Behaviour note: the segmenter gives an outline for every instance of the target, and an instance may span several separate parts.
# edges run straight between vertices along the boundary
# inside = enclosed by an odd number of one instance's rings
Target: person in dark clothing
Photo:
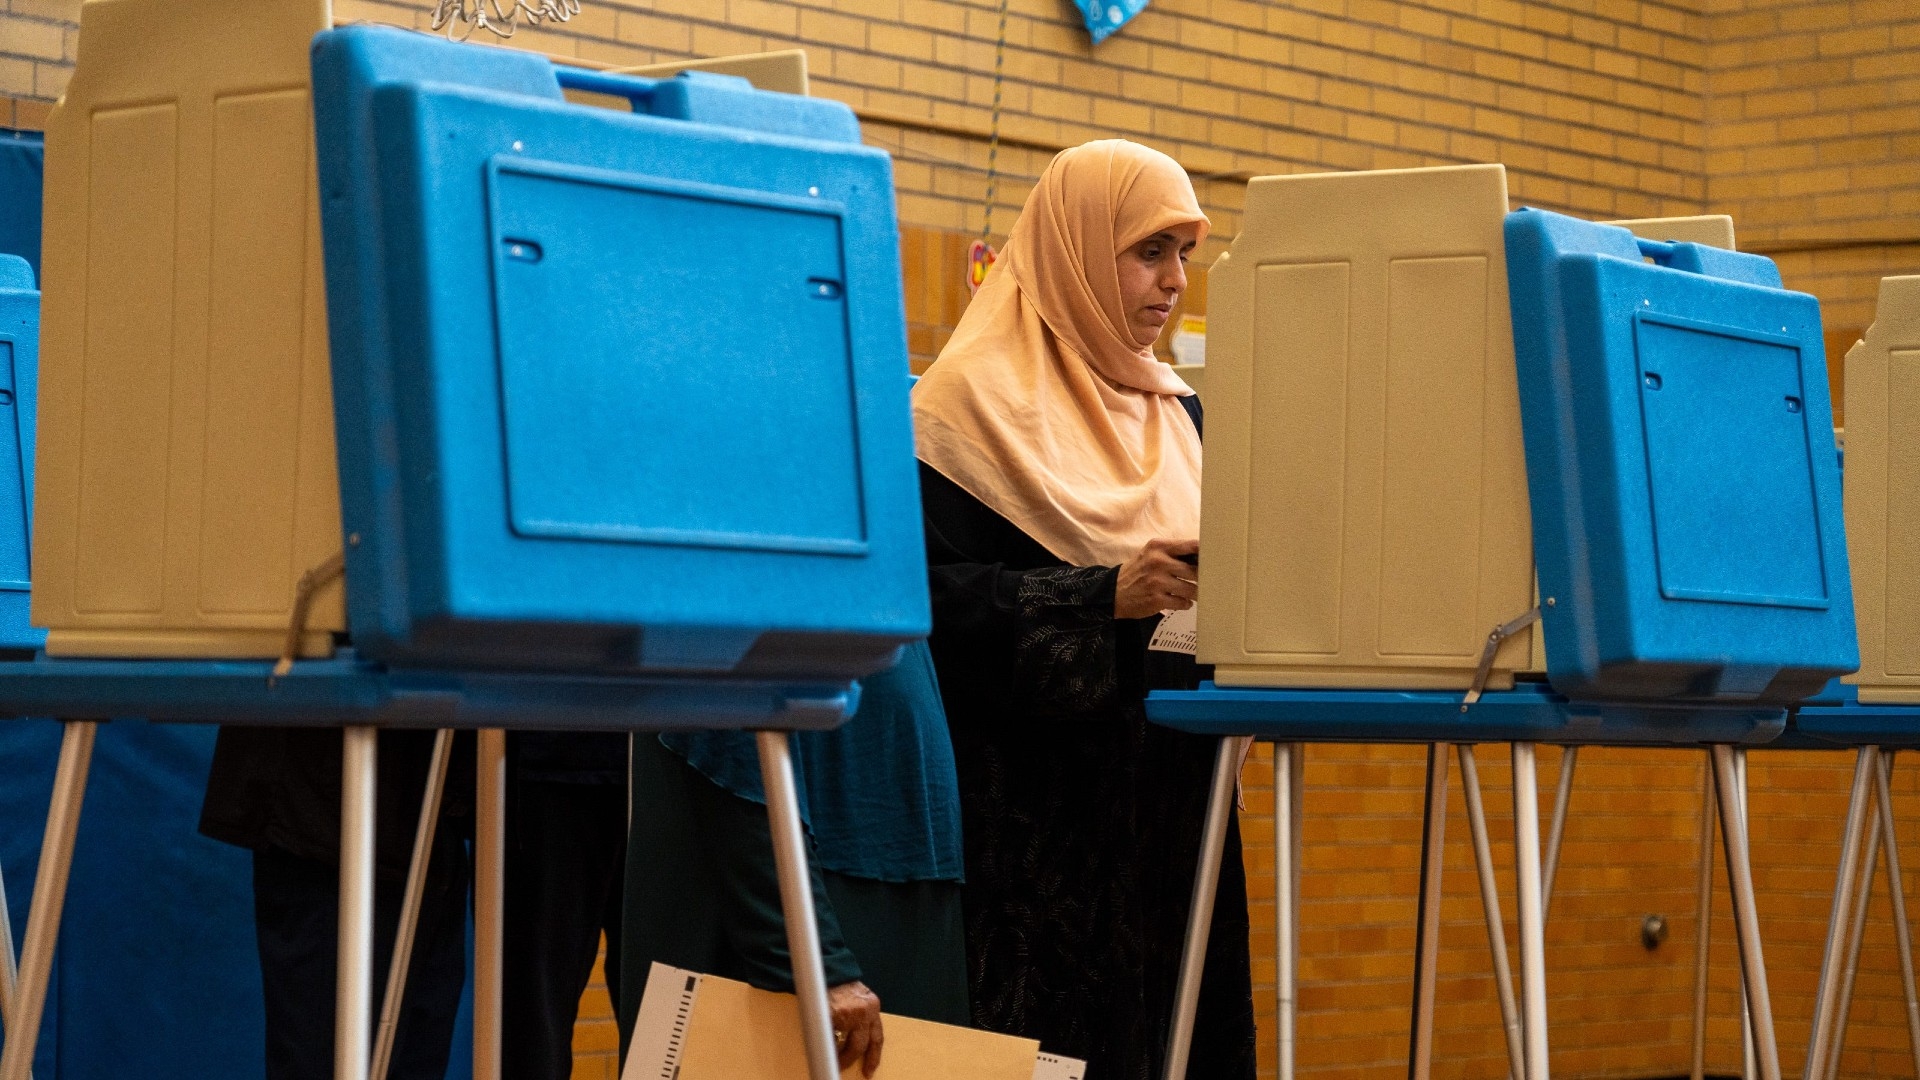
[[[604,931],[609,935],[608,988],[616,993],[620,872],[625,846],[625,734],[511,733],[508,742],[508,768],[502,1063],[505,1080],[562,1080],[572,1074],[572,1025]],[[324,1080],[333,1076],[341,757],[340,729],[227,727],[219,735],[200,824],[202,834],[253,851],[256,930],[264,978],[267,1080]],[[429,866],[389,1077],[395,1080],[441,1080],[445,1074],[466,968],[465,949],[473,827],[474,740],[464,733],[456,738]],[[380,734],[378,757],[374,969],[377,1004],[388,970],[434,735],[430,732],[392,731]]]
[[[1036,185],[998,263],[913,396],[935,626],[931,641],[960,776],[967,873],[965,908],[972,1015],[979,1026],[1039,1039],[1045,1049],[1082,1058],[1100,1080],[1150,1080],[1161,1075],[1217,741],[1148,725],[1143,702],[1149,689],[1194,687],[1203,674],[1190,655],[1148,648],[1161,612],[1190,609],[1196,596],[1201,414],[1196,397],[1149,349],[1185,283],[1183,264],[1207,227],[1183,170],[1169,158],[1131,143],[1107,140],[1062,152]],[[1247,910],[1237,820],[1230,820],[1188,1075],[1216,1080],[1252,1080],[1255,1068]]]

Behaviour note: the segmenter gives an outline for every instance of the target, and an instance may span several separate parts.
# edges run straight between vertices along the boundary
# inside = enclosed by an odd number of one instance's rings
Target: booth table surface
[[[1147,715],[1155,723],[1196,734],[1243,736],[1281,742],[1537,742],[1580,745],[1646,745],[1685,746],[1720,743],[1765,744],[1786,730],[1787,710],[1762,707],[1607,705],[1571,702],[1540,683],[1520,683],[1510,690],[1489,692],[1463,710],[1461,692],[1434,691],[1304,690],[1217,687],[1210,681],[1191,691],[1154,691],[1147,698]]]
[[[857,706],[858,685],[794,681],[589,676],[440,669],[394,669],[358,659],[344,649],[332,659],[296,662],[288,674],[275,678],[267,661],[36,659],[0,663],[0,715],[96,719],[131,716],[160,720],[306,726],[362,725],[421,728],[509,727],[521,730],[830,729],[844,721]]]

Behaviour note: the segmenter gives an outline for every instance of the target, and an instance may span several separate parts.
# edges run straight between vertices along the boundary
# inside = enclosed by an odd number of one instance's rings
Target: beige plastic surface
[[[1216,664],[1220,684],[1339,688],[1466,688],[1490,629],[1531,608],[1533,593],[1530,527],[1504,254],[1505,173],[1499,165],[1258,178],[1249,185],[1241,231],[1210,273],[1207,458],[1203,484],[1200,661]],[[1522,632],[1501,647],[1490,687],[1505,687],[1529,658],[1532,633]]]
[[[1861,671],[1847,680],[1857,683],[1862,702],[1920,704],[1920,275],[1883,278],[1874,324],[1845,357],[1846,467],[1844,471],[1844,502],[1861,658]]]
[[[308,43],[331,23],[328,0],[88,0],[81,9],[77,68],[48,121],[44,227],[44,296],[32,612],[54,654],[109,656],[273,656],[282,648],[297,579],[341,547],[309,85]],[[303,648],[326,652],[329,631],[343,629],[342,588],[336,583],[316,598]]]
[[[1191,388],[1198,394],[1204,396],[1206,392],[1204,387],[1205,365],[1173,365],[1174,372]]]
[[[1642,239],[1672,242],[1689,242],[1731,250],[1735,248],[1734,220],[1728,215],[1703,215],[1684,217],[1616,220],[1607,223],[1627,228]]]

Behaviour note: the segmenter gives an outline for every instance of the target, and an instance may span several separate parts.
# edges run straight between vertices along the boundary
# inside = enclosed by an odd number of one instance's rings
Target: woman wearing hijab
[[[809,861],[831,1010],[843,1070],[858,1062],[869,1077],[880,1062],[884,1035],[880,1011],[951,1024],[968,1024],[961,896],[960,814],[951,747],[927,645],[908,645],[895,667],[862,681],[861,702],[855,716],[838,729],[792,736],[802,816],[813,849]],[[791,965],[754,738],[745,732],[699,732],[634,738],[618,1013],[623,1048],[628,1044],[654,961],[791,993]]]
[[[969,989],[977,1025],[1039,1039],[1047,1050],[1084,1058],[1099,1080],[1150,1080],[1163,1069],[1179,962],[1217,741],[1148,725],[1143,710],[1147,690],[1193,686],[1202,675],[1190,656],[1146,648],[1160,611],[1188,609],[1196,597],[1201,455],[1199,402],[1151,348],[1185,284],[1184,263],[1209,226],[1183,169],[1163,153],[1114,139],[1061,152],[1041,176],[994,267],[945,349],[916,387],[913,399],[934,607],[933,651],[958,765],[966,852],[965,906]],[[1189,1074],[1214,1080],[1253,1078],[1255,1068],[1244,873],[1236,821],[1227,838]]]

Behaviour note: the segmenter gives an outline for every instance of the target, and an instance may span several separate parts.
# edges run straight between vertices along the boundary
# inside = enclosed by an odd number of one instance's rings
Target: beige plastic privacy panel
[[[1859,699],[1866,702],[1920,704],[1920,275],[1883,278],[1874,324],[1845,357],[1846,467],[1844,471],[1844,501],[1850,561],[1853,574],[1861,669],[1847,680],[1857,682]]]
[[[1204,365],[1195,364],[1193,365],[1173,365],[1173,370],[1184,382],[1198,394],[1205,396],[1204,378],[1206,369]]]
[[[668,78],[685,71],[700,71],[744,77],[758,89],[805,96],[809,93],[806,51],[799,49],[678,61],[660,64],[614,69],[618,73],[654,78]]]
[[[55,655],[270,656],[281,651],[297,579],[341,547],[309,85],[308,44],[331,21],[328,0],[87,0],[81,10],[77,68],[48,121],[44,229],[44,302],[32,612]],[[340,585],[317,596],[304,648],[318,653],[344,624]]]
[[[1210,270],[1207,445],[1202,523],[1203,591],[1199,607],[1200,654],[1221,684],[1337,688],[1466,688],[1490,630],[1533,606],[1531,538],[1502,232],[1507,200],[1503,167],[1484,166],[1258,178],[1249,185],[1242,227],[1230,250]],[[1504,687],[1529,659],[1531,633],[1522,632],[1501,647],[1490,687]]]
[[[1608,223],[1627,228],[1640,238],[1668,242],[1689,242],[1731,250],[1736,249],[1733,219],[1726,215],[1702,215],[1683,217],[1616,220]]]

